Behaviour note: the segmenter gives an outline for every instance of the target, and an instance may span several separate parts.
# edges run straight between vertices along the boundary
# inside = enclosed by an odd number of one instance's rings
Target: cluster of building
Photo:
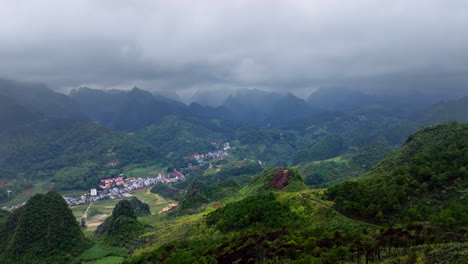
[[[218,150],[216,151],[210,152],[203,154],[201,154],[195,153],[190,156],[184,157],[184,159],[188,159],[192,158],[196,159],[199,163],[203,163],[209,160],[216,161],[222,159],[227,156],[229,156],[229,154],[227,151],[223,150]]]
[[[185,176],[176,170],[166,175],[159,174],[156,178],[126,178],[125,180],[123,176],[101,180],[100,190],[94,188],[90,190],[90,193],[81,195],[80,197],[64,197],[69,206],[72,206],[87,203],[95,202],[99,200],[122,198],[127,198],[132,196],[130,193],[134,192],[159,183],[168,183],[181,181],[186,179]]]

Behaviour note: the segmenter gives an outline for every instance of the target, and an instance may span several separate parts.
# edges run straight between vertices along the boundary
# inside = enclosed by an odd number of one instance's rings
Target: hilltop
[[[57,192],[50,192],[46,194],[38,194],[32,197],[26,204],[9,215],[3,223],[0,218],[0,234],[2,238],[0,242],[0,259],[2,259],[2,263],[63,263],[72,260],[90,246],[90,242],[83,235],[74,216],[63,198]]]
[[[354,181],[350,181],[333,186],[327,191],[327,197],[335,202],[335,207],[340,211],[352,216],[379,222],[400,223],[398,222],[408,223],[412,221],[428,221],[434,225],[450,229],[462,228],[468,226],[468,215],[466,210],[468,203],[465,194],[468,183],[467,179],[468,149],[468,124],[450,122],[425,128],[411,135],[403,146],[397,151],[391,154],[361,177]]]
[[[136,210],[139,209],[134,207],[135,201],[130,202],[127,200],[120,200],[112,211],[112,215],[107,218],[101,225],[99,225],[95,233],[96,237],[103,239],[107,243],[111,245],[124,246],[137,238],[144,231],[144,227],[137,219],[137,214]]]
[[[274,167],[266,170],[259,175],[252,179],[250,183],[239,191],[234,197],[244,197],[256,194],[265,193],[272,191],[279,191],[292,192],[299,191],[303,190],[307,188],[297,170],[293,168],[284,168]]]
[[[438,103],[434,105],[425,111],[420,113],[418,117],[417,116],[418,121],[426,125],[432,125],[437,124],[443,122],[451,121],[468,122],[468,96],[466,96],[457,100],[452,100]]]

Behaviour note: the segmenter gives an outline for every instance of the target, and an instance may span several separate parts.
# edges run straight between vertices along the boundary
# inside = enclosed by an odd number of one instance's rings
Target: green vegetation
[[[468,122],[468,95],[458,100],[453,100],[439,103],[431,107],[430,109],[419,114],[418,121],[426,125],[432,125],[443,122],[451,121]]]
[[[215,188],[215,185],[221,185],[227,183],[231,184],[233,186],[231,183],[235,182],[239,185],[245,185],[249,183],[251,179],[263,171],[265,169],[256,161],[241,161],[231,158],[225,159],[212,163],[213,168],[209,170],[209,164],[202,165],[194,171],[188,169],[184,171],[189,179],[198,179],[207,185],[211,188]],[[171,185],[178,188],[187,188],[190,181],[182,182]]]
[[[89,264],[93,263],[98,264],[116,264],[121,263],[124,259],[122,256],[125,254],[126,250],[121,248],[116,247],[112,247],[96,244],[90,248],[85,251],[77,258],[71,264]]]
[[[199,222],[193,222],[194,228],[183,236],[186,240],[174,240],[131,259],[126,263],[145,263],[149,262],[172,263],[246,263],[250,262],[263,263],[361,263],[428,263],[448,261],[452,263],[464,263],[467,259],[465,253],[468,248],[467,243],[433,244],[449,241],[466,241],[466,182],[465,167],[467,163],[467,124],[449,123],[435,127],[424,129],[411,136],[403,147],[379,163],[381,156],[391,151],[386,145],[378,142],[343,159],[336,158],[327,162],[365,169],[369,166],[376,165],[359,180],[343,183],[329,189],[325,196],[330,198],[334,195],[335,204],[322,200],[320,191],[310,191],[305,188],[296,170],[288,169],[270,168],[254,179],[234,196],[221,200],[224,205],[214,210],[207,206],[197,213],[206,215],[204,219],[206,227]],[[375,206],[389,207],[371,216],[343,210],[342,204],[358,205],[364,203],[364,199],[374,202]],[[333,205],[348,215],[376,223],[383,221],[395,224],[388,227],[376,226],[353,220],[333,210]],[[407,190],[405,179],[410,179],[412,174],[413,191],[400,194],[401,190]],[[403,203],[399,204],[400,196],[406,196]],[[428,175],[425,166],[432,170],[432,174]],[[293,183],[293,187],[284,182]]]
[[[309,186],[315,188],[321,188],[328,187],[334,184],[342,182],[349,179],[355,178],[363,174],[379,162],[393,150],[382,142],[376,142],[352,154],[347,154],[340,157],[322,161],[309,162],[301,164],[297,166],[298,171],[305,176],[304,182]]]
[[[10,212],[2,209],[0,209],[0,222],[3,220],[7,219],[10,214]]]
[[[194,180],[188,188],[187,192],[183,198],[178,206],[174,209],[173,214],[178,215],[191,214],[202,205],[207,203],[211,200],[207,197],[209,191],[207,186],[198,180]]]
[[[175,200],[181,200],[183,196],[182,191],[178,189],[172,188],[169,184],[159,183],[157,184],[151,188],[151,192],[157,194],[158,194],[168,199]]]
[[[155,149],[145,142],[137,138],[129,136],[123,133],[115,132],[97,125],[90,123],[68,120],[42,120],[6,131],[0,138],[0,169],[9,173],[2,173],[2,177],[6,176],[24,179],[11,182],[13,183],[0,187],[0,200],[6,198],[5,189],[14,190],[11,195],[18,195],[17,189],[24,188],[32,181],[48,179],[53,179],[54,189],[61,190],[69,190],[78,189],[85,190],[97,185],[102,178],[118,175],[124,166],[131,164],[148,162],[158,156]],[[10,187],[16,184],[18,188]]]
[[[11,213],[3,223],[0,220],[0,236],[3,238],[0,241],[0,258],[3,263],[62,263],[70,261],[91,245],[89,241],[83,235],[74,216],[61,196],[55,192],[50,192],[46,194],[38,194],[34,196],[22,207]]]
[[[350,160],[351,165],[364,168],[366,171],[381,161],[389,154],[394,150],[382,142],[376,142],[361,150],[353,156]]]
[[[307,161],[323,160],[339,156],[347,151],[347,147],[342,137],[337,135],[331,134],[327,135],[314,144],[312,144],[298,151],[294,159],[294,163],[296,164]]]
[[[337,209],[348,214],[379,222],[393,222],[430,221],[432,225],[444,227],[450,229],[457,226],[462,227],[468,225],[467,203],[465,196],[468,183],[466,179],[468,159],[468,125],[459,123],[451,122],[432,127],[425,128],[410,136],[405,145],[398,151],[393,153],[358,180],[346,182],[332,187],[327,191],[327,197],[334,201]]]
[[[205,153],[216,149],[210,142],[215,142],[224,138],[222,134],[205,127],[201,124],[202,122],[196,119],[188,118],[183,118],[175,116],[168,116],[159,121],[137,132],[137,136],[157,147],[159,156],[164,158],[167,164],[176,168],[185,167],[187,162],[183,157],[193,154],[194,152]]]
[[[255,228],[260,229],[264,227],[269,228],[278,228],[286,224],[290,219],[294,218],[294,213],[292,213],[288,205],[283,204],[277,201],[273,193],[261,194],[248,197],[240,201],[228,204],[208,214],[206,218],[206,222],[208,226],[215,226],[216,229],[222,232],[225,232],[237,230],[256,224]]]
[[[277,164],[279,162],[291,162],[295,152],[297,141],[297,136],[295,132],[291,131],[283,131],[276,129],[257,129],[243,132],[239,135],[238,140],[233,142],[234,148],[231,150],[233,154],[241,159],[259,160],[273,164]]]
[[[129,201],[131,205],[135,212],[136,216],[143,216],[151,214],[149,205],[140,201],[138,198],[134,197],[132,197]]]
[[[292,168],[287,169],[279,168],[271,168],[266,170],[258,176],[253,179],[248,185],[243,188],[235,195],[230,199],[238,200],[244,197],[261,193],[269,192],[273,190],[282,190],[288,192],[293,192],[303,190],[307,188],[303,182],[303,181],[296,169]]]
[[[64,119],[51,119],[53,112],[36,111],[28,104],[13,104],[8,96],[0,97],[0,144],[0,202],[4,205],[16,205],[33,196],[28,203],[12,212],[0,210],[0,263],[70,263],[74,264],[153,263],[431,263],[467,263],[468,213],[467,195],[468,125],[453,122],[423,129],[406,138],[423,124],[433,124],[443,120],[466,120],[466,98],[438,104],[421,113],[407,113],[404,109],[364,98],[358,102],[347,102],[348,95],[339,100],[343,105],[329,105],[329,109],[345,109],[345,112],[316,112],[311,106],[291,95],[285,97],[256,91],[228,98],[224,106],[215,109],[194,104],[189,107],[141,90],[105,92],[85,88],[71,96],[81,105],[90,119],[110,127],[129,131],[117,132],[89,122]],[[152,177],[174,169],[180,170],[189,180],[159,185],[132,193],[136,198],[99,201],[89,205],[74,206],[71,213],[58,193],[38,194],[57,189],[64,195],[77,196],[98,184],[101,179],[123,174],[127,177]],[[187,156],[223,149],[225,141],[230,143],[229,156],[200,162]],[[77,219],[89,225],[81,231]],[[73,111],[61,117],[72,115],[79,119],[80,113]],[[259,126],[245,125],[234,120],[243,120]],[[47,110],[46,103],[36,109]]]
[[[135,210],[130,202],[126,200],[121,200],[115,207],[113,211],[111,216],[106,219],[97,229],[95,233],[98,237],[102,238],[107,244],[115,246],[130,246],[134,239],[135,239],[144,231],[144,227],[137,219],[135,212]]]

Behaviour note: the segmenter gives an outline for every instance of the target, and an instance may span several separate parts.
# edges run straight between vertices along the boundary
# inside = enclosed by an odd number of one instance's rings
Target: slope
[[[43,120],[35,122],[9,130],[0,135],[0,168],[5,172],[11,171],[15,176],[9,178],[20,178],[25,180],[52,179],[55,189],[87,189],[98,184],[100,179],[108,175],[118,175],[124,166],[137,163],[144,163],[155,159],[157,155],[156,149],[142,140],[124,133],[116,132],[92,123],[78,121],[54,119],[56,120]],[[19,193],[15,192],[10,198]],[[0,179],[7,175],[0,175]],[[2,187],[1,192],[6,191]]]
[[[0,79],[0,97],[6,98],[13,104],[20,105],[28,111],[34,114],[39,114],[49,118],[64,118],[78,120],[87,120],[86,116],[81,112],[78,105],[67,97],[66,95],[55,92],[43,85],[30,83],[23,83]]]
[[[468,124],[450,122],[431,127],[424,128],[409,137],[406,143],[397,151],[391,154],[367,173],[355,181],[350,181],[331,187],[327,193],[329,199],[335,201],[336,208],[340,211],[353,216],[380,222],[386,221],[391,223],[400,222],[407,223],[413,221],[427,221],[436,226],[450,229],[467,227],[468,223],[466,192],[468,185],[467,179],[468,149]]]
[[[468,122],[468,95],[460,99],[448,101],[439,103],[434,105],[426,111],[419,113],[419,116],[417,118],[418,122],[420,122],[425,125],[431,125],[443,122],[451,121]]]
[[[309,186],[315,188],[321,188],[328,187],[334,184],[342,182],[349,179],[359,177],[377,164],[394,150],[382,142],[378,141],[366,147],[365,147],[354,153],[344,155],[334,158],[326,160],[301,163],[297,167],[298,171],[304,176],[304,182]]]
[[[8,216],[4,225],[0,225],[0,234],[2,238],[0,241],[0,258],[4,264],[13,263],[23,264],[46,263],[64,263],[71,260],[90,246],[90,242],[86,239],[80,229],[76,220],[68,206],[61,196],[55,192],[50,192],[46,194],[39,194],[34,196],[22,207],[16,210]]]

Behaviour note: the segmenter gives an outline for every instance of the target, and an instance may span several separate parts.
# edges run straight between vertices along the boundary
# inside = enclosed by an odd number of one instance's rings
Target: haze
[[[138,87],[189,96],[196,91],[252,88],[280,92],[290,92],[303,97],[320,88],[338,86],[369,91],[374,93],[419,91],[433,93],[448,93],[467,94],[468,85],[468,1],[373,1],[369,0],[343,1],[226,1],[109,1],[80,0],[76,1],[10,1],[2,0],[0,12],[0,78],[44,83],[57,90],[65,91],[82,86],[105,89]]]

